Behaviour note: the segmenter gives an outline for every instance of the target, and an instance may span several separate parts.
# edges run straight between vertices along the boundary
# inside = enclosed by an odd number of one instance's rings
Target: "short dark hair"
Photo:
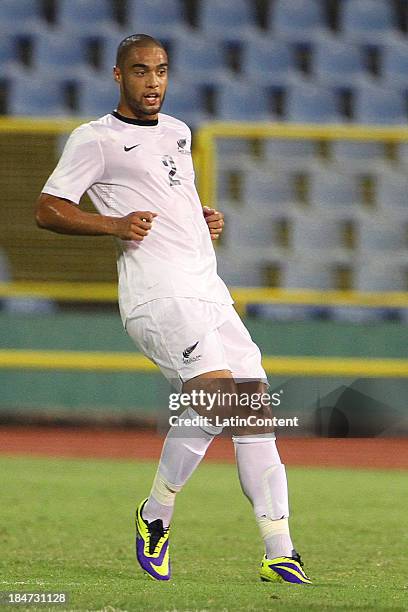
[[[159,47],[165,51],[163,44],[159,41],[151,36],[144,34],[134,34],[127,37],[121,41],[119,45],[117,50],[116,61],[116,66],[122,67],[127,55],[129,50],[133,47]]]

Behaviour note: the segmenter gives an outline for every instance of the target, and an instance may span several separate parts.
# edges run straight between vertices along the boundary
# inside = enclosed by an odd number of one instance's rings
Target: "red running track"
[[[138,430],[112,430],[81,428],[19,427],[5,426],[0,428],[0,453],[8,455],[20,455],[57,457],[102,458],[155,460],[159,459],[163,438],[157,434]],[[353,467],[391,469],[408,469],[408,439],[376,438],[366,439],[346,438],[281,438],[278,443],[282,460],[286,465],[301,466]],[[234,462],[233,447],[230,438],[217,438],[211,446],[207,454],[207,460]]]

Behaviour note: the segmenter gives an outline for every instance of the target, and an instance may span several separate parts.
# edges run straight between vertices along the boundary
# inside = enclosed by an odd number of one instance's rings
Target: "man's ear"
[[[121,72],[119,67],[118,66],[114,66],[113,71],[114,80],[119,83],[120,83],[121,77]]]

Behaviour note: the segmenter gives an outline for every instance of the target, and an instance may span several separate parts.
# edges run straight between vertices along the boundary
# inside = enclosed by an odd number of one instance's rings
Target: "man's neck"
[[[158,123],[158,119],[145,119],[143,120],[130,117],[127,117],[118,112],[119,111],[114,110],[111,114],[117,119],[125,123],[134,125],[145,126],[156,126]]]
[[[149,115],[142,113],[140,115],[136,115],[127,105],[120,103],[117,108],[117,112],[123,117],[139,121],[148,121],[152,120],[157,121],[158,119],[158,113],[153,115]]]

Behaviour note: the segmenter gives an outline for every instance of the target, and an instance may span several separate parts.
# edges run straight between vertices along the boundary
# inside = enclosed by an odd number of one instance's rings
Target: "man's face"
[[[126,56],[122,68],[115,66],[114,71],[114,79],[120,83],[121,97],[121,103],[127,106],[135,116],[141,119],[145,118],[156,119],[164,100],[168,79],[168,61],[166,52],[159,47],[154,46],[150,47],[131,47]]]

